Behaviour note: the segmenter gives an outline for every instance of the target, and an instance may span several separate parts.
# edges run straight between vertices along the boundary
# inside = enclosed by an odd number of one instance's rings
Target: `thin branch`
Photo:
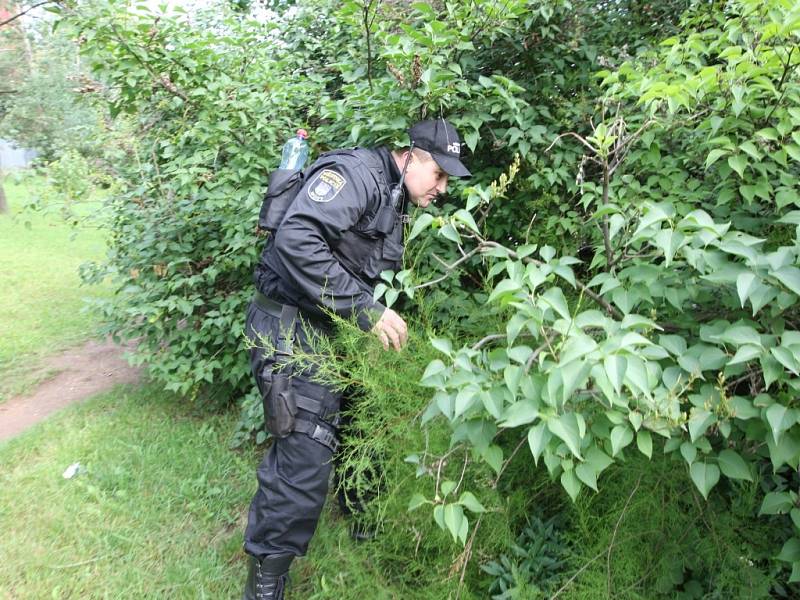
[[[522,446],[523,444],[527,442],[527,436],[523,436],[509,457],[504,462],[499,471],[497,477],[493,480],[491,488],[495,490],[504,471],[510,463]]]
[[[442,259],[435,257],[438,260],[443,264],[447,271],[440,277],[436,279],[414,287],[414,290],[425,288],[436,284],[447,278],[451,273],[457,267],[479,252],[481,248],[480,245],[468,253],[463,254],[462,258],[458,259],[454,263],[450,264],[445,263]]]
[[[609,271],[611,270],[613,262],[613,253],[611,247],[609,231],[608,215],[604,213],[601,223],[601,227],[606,255],[606,264]],[[608,162],[604,160],[603,169],[603,182],[602,203],[603,207],[607,206],[609,201],[610,185],[610,175]]]
[[[53,3],[58,1],[56,0],[45,0],[34,5],[7,19],[1,22],[0,23],[0,27],[7,25],[23,16],[29,12],[35,9],[44,5]]]
[[[549,152],[554,145],[562,138],[567,136],[571,136],[577,139],[594,153],[595,149],[592,145],[581,136],[574,132],[567,132],[556,137],[555,139],[545,151],[545,152]]]
[[[585,570],[596,561],[603,557],[607,553],[608,549],[604,549],[588,561],[569,578],[550,598],[549,600],[556,600],[572,583]],[[644,530],[646,531],[637,532],[629,535],[615,543],[614,545],[618,545],[624,541],[627,541],[636,538],[661,532],[654,530]]]
[[[491,334],[486,336],[480,340],[472,346],[472,350],[477,350],[490,341],[498,339],[503,339],[507,337],[507,334],[501,334]]]
[[[367,47],[367,76],[370,89],[372,91],[373,87],[372,74],[372,60],[371,37],[371,30],[370,32],[371,23],[369,19],[369,12],[374,3],[371,1],[365,1],[363,5],[363,22],[365,30],[365,34]]]
[[[525,367],[525,374],[528,373],[534,361],[538,356],[542,352],[546,349],[550,348],[551,343],[555,336],[554,334],[545,336],[545,340],[543,344],[536,348],[527,361]]]
[[[778,90],[781,90],[781,95],[766,116],[763,121],[764,124],[768,124],[770,118],[785,96],[786,92],[786,89],[782,89],[786,78],[789,73],[793,68],[791,64],[791,57],[796,47],[794,45],[789,51],[782,75],[777,87]]]
[[[465,577],[466,569],[469,563],[475,538],[480,527],[484,513],[481,513],[476,521],[473,531],[468,541],[462,554],[463,558],[463,562],[459,581],[459,585],[456,594],[456,600],[458,600],[462,591]]]
[[[621,146],[620,151],[615,153],[614,161],[609,170],[609,175],[612,175],[623,161],[635,141],[642,135],[646,128],[655,123],[656,121],[652,119],[649,119],[635,132],[631,136],[627,137]]]
[[[463,481],[468,463],[469,455],[469,451],[465,449],[464,463],[462,469],[461,475],[457,484],[453,491],[455,493],[460,487]]]

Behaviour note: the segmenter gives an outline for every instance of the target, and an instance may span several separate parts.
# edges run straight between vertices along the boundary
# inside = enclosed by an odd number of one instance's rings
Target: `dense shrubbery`
[[[796,529],[777,556],[793,569],[789,581],[800,581],[800,512],[797,493],[800,432],[796,394],[800,386],[800,330],[798,326],[800,202],[796,186],[800,156],[800,84],[792,39],[800,30],[796,6],[784,3],[738,2],[712,14],[688,17],[684,34],[664,40],[656,51],[600,74],[606,90],[589,134],[566,133],[555,143],[578,142],[585,154],[576,169],[581,190],[579,204],[590,216],[581,231],[590,249],[584,261],[541,244],[496,244],[478,227],[464,228],[464,249],[490,257],[488,306],[497,306],[504,318],[498,329],[475,342],[433,340],[446,359],[429,363],[422,382],[437,391],[425,418],[441,415],[452,424],[455,439],[470,445],[499,476],[513,441],[497,432],[511,429],[575,500],[583,487],[598,490],[598,477],[632,445],[649,458],[656,451],[680,454],[696,487],[706,499],[723,476],[738,481],[760,480],[765,494],[758,514],[792,514]],[[433,516],[463,542],[468,534],[465,509],[479,513],[464,498],[441,501],[438,483]],[[760,477],[766,460],[773,475]]]
[[[170,389],[237,399],[251,388],[240,334],[253,266],[263,240],[255,229],[258,202],[282,142],[299,125],[310,129],[315,152],[347,144],[400,143],[406,126],[420,117],[444,114],[463,130],[474,180],[457,183],[446,205],[414,219],[406,267],[378,290],[389,301],[404,302],[419,334],[404,355],[386,355],[350,330],[333,349],[348,368],[344,383],[358,382],[366,391],[352,435],[360,441],[348,459],[356,471],[368,468],[370,457],[382,456],[388,488],[376,510],[394,532],[382,557],[413,552],[417,559],[416,583],[449,575],[479,587],[474,558],[498,557],[520,533],[535,501],[558,502],[539,474],[531,472],[529,450],[577,503],[562,510],[578,518],[603,472],[618,476],[614,461],[630,461],[633,444],[646,457],[667,452],[652,468],[668,470],[673,455],[685,460],[685,474],[668,482],[689,481],[716,506],[746,504],[739,514],[766,513],[784,548],[753,540],[752,589],[800,578],[800,541],[786,514],[800,527],[797,472],[800,441],[796,395],[800,372],[797,164],[800,159],[800,99],[793,42],[800,24],[792,2],[622,3],[604,4],[567,0],[413,4],[311,0],[261,23],[234,12],[185,15],[121,14],[115,3],[95,0],[64,10],[62,24],[75,32],[113,115],[133,122],[137,133],[119,143],[115,174],[120,191],[109,202],[113,233],[109,261],[86,271],[88,279],[112,276],[118,292],[104,310],[110,332],[140,341],[138,358]],[[698,588],[736,589],[712,572],[723,564],[732,582],[738,566],[697,547],[678,572],[665,562],[644,575],[611,577],[611,550],[620,538],[614,526],[602,539],[608,549],[607,571],[570,564],[615,588],[672,594]],[[433,505],[434,521],[461,543],[445,553],[428,511],[396,517],[411,497],[412,508]],[[259,425],[258,407],[252,396],[244,403],[241,440]],[[682,501],[701,507],[691,487]],[[413,480],[400,448],[418,468]],[[593,535],[578,522],[569,535]],[[419,414],[425,429],[406,426]]]

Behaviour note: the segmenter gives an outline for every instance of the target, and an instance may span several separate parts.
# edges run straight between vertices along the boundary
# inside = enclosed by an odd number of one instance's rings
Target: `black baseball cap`
[[[456,177],[471,177],[470,171],[461,163],[460,158],[462,142],[454,126],[443,118],[428,120],[417,123],[409,129],[408,134],[415,147],[429,152],[437,163],[448,175]]]

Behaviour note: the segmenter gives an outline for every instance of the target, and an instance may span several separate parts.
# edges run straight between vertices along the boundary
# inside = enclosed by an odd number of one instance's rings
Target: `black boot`
[[[284,600],[284,591],[289,567],[294,557],[293,555],[278,555],[276,556],[268,556],[260,560],[251,556],[249,570],[243,600]]]

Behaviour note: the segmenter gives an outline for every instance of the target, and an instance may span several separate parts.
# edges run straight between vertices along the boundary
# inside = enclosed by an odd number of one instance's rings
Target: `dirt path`
[[[57,371],[55,375],[38,385],[29,393],[12,398],[0,405],[0,441],[11,438],[60,409],[117,385],[137,382],[140,377],[140,369],[129,366],[122,356],[127,348],[118,346],[109,340],[104,342],[92,340],[45,359],[36,366],[43,372]]]

